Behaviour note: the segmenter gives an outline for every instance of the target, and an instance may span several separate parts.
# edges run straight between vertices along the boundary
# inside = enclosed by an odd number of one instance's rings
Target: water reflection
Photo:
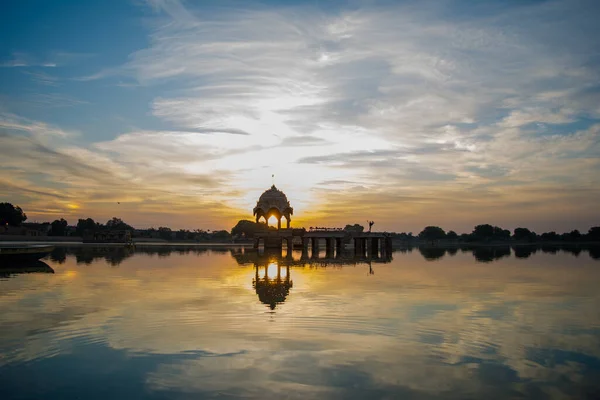
[[[45,260],[55,274],[20,274],[0,282],[0,398],[89,399],[241,398],[340,399],[390,398],[424,399],[503,398],[577,399],[597,398],[600,379],[600,269],[597,260],[563,248],[553,253],[529,247],[504,248],[400,249],[389,258],[354,257],[343,252],[315,259],[298,252],[273,254],[241,248],[174,248],[151,246],[130,253],[118,248],[66,248]],[[582,247],[580,253],[594,252]]]
[[[231,254],[240,264],[247,264],[252,257],[259,256],[266,260],[274,254],[260,252],[256,254],[254,249],[240,247],[232,248],[223,246],[215,247],[188,245],[139,245],[134,248],[130,247],[110,246],[101,247],[95,246],[74,246],[56,247],[49,256],[49,260],[62,265],[68,257],[75,257],[77,264],[83,264],[87,265],[102,259],[112,266],[117,266],[135,254],[143,254],[161,257],[168,257],[172,255],[186,255],[190,254],[199,255],[211,253],[220,254]],[[515,258],[525,259],[538,252],[553,254],[563,252],[578,256],[582,253],[588,253],[592,259],[600,259],[600,246],[594,245],[579,245],[566,244],[562,245],[545,245],[541,246],[531,245],[500,245],[492,246],[468,245],[449,247],[424,246],[416,247],[405,247],[394,249],[394,253],[406,254],[417,250],[426,261],[438,261],[447,255],[453,256],[460,252],[472,254],[476,262],[489,263],[514,255]],[[355,265],[359,263],[374,262],[391,262],[394,254],[386,254],[376,253],[369,255],[356,254],[351,250],[346,250],[338,253],[315,252],[311,253],[301,253],[301,257],[293,258],[292,254],[279,253],[278,257],[284,262],[292,261],[291,265],[305,264],[315,266]]]
[[[0,278],[6,278],[17,274],[32,273],[53,273],[55,272],[49,265],[42,261],[38,261],[16,262],[15,263],[3,264],[0,267]]]
[[[254,264],[255,275],[251,283],[261,303],[265,304],[273,311],[279,303],[284,303],[294,283],[291,277],[293,268],[321,268],[364,265],[368,266],[368,275],[374,275],[373,263],[388,264],[393,260],[392,255],[382,256],[374,253],[370,255],[359,255],[352,251],[342,251],[338,253],[320,254],[315,252],[310,256],[305,252],[283,252],[276,250],[259,251],[252,249],[236,249],[231,251],[231,254],[239,265]]]
[[[255,276],[252,283],[260,301],[269,306],[271,310],[274,310],[277,304],[284,302],[290,290],[293,286],[290,273],[290,266],[283,267],[279,265],[277,261],[274,261],[265,266],[255,265]]]

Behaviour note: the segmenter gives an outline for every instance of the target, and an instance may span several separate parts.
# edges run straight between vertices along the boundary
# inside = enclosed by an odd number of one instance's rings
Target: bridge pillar
[[[313,258],[317,258],[319,253],[319,239],[317,238],[311,238],[311,249],[312,247],[311,253],[313,254],[311,254]]]
[[[259,244],[260,238],[255,238],[253,243],[253,247],[254,249],[258,249],[259,248]]]
[[[363,238],[355,238],[355,254],[362,256],[360,257],[364,256],[365,252],[365,250],[366,240]]]
[[[335,241],[336,253],[338,253],[338,254],[342,252],[342,245],[343,241],[342,238],[336,238]]]
[[[326,238],[326,252],[328,256],[328,257],[333,256],[334,251],[335,247],[335,238]]]

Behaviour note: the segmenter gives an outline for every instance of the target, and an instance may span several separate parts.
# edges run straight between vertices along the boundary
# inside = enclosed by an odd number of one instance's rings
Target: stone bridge
[[[256,234],[254,238],[254,248],[259,248],[261,241],[265,249],[282,249],[284,242],[289,250],[294,247],[294,241],[301,243],[302,252],[308,252],[309,246],[313,253],[318,251],[324,241],[326,254],[341,253],[348,245],[352,246],[356,254],[360,255],[376,253],[391,253],[392,249],[392,241],[390,236],[384,233],[378,232],[355,232],[339,230],[315,230],[307,231],[295,229],[280,229],[280,230],[261,233]]]

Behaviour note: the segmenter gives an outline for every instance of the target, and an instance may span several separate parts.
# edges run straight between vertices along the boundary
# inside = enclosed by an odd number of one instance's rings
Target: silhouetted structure
[[[285,273],[282,274],[282,267],[275,261],[264,266],[264,274],[259,274],[260,267],[258,263],[255,264],[255,277],[253,280],[253,286],[259,298],[262,303],[268,305],[271,310],[274,310],[278,303],[283,303],[288,295],[290,290],[293,286],[293,282],[290,277],[290,266],[285,267]]]
[[[260,197],[255,208],[254,208],[253,213],[256,217],[256,222],[259,222],[260,218],[264,218],[267,225],[269,218],[273,216],[277,219],[278,223],[277,227],[281,230],[281,218],[285,216],[287,223],[287,228],[290,229],[291,217],[293,213],[293,208],[291,207],[286,195],[275,187],[273,184],[272,187],[264,192]]]

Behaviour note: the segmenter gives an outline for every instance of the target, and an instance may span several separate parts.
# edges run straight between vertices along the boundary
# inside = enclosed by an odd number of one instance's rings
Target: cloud
[[[318,182],[343,181],[362,189],[348,197],[364,206],[376,195],[389,231],[408,218],[417,228],[419,211],[440,217],[448,207],[460,210],[449,223],[480,218],[500,206],[496,224],[511,224],[525,214],[536,217],[529,222],[542,226],[557,213],[544,214],[551,203],[579,221],[600,217],[596,210],[576,210],[576,202],[591,203],[591,197],[578,190],[599,184],[600,168],[597,162],[600,77],[595,50],[600,36],[584,32],[597,32],[593,2],[581,1],[577,8],[567,1],[537,2],[508,6],[457,2],[451,10],[440,4],[419,7],[401,2],[326,9],[314,5],[222,7],[205,7],[197,4],[158,0],[147,2],[153,11],[147,47],[133,51],[123,65],[109,66],[85,79],[116,79],[135,83],[151,94],[150,119],[136,125],[148,127],[158,117],[161,128],[118,131],[109,139],[88,145],[85,151],[111,161],[110,168],[132,178],[181,174],[182,180],[174,187],[186,194],[234,190],[247,194],[233,198],[211,194],[211,200],[222,201],[238,215],[248,211],[275,174],[278,186],[285,190],[299,214],[298,224],[320,218],[335,224],[346,214],[362,218],[367,207],[358,207],[341,198],[343,191],[326,191]],[[193,190],[184,189],[188,176],[219,176],[215,184],[195,185]],[[519,187],[547,188],[547,195]],[[417,199],[405,207],[404,199]]]
[[[94,56],[94,54],[88,53],[56,52],[50,52],[44,57],[34,55],[22,52],[15,52],[10,59],[4,61],[0,61],[0,68],[28,68],[32,67],[45,68],[52,68],[59,67],[74,63],[80,60]]]
[[[48,137],[52,136],[63,137],[63,138],[76,135],[76,133],[66,131],[62,129],[42,122],[34,121],[8,113],[0,113],[0,133],[7,132],[24,132],[37,137]]]
[[[31,80],[41,85],[50,86],[58,86],[58,78],[55,76],[47,74],[41,71],[37,72],[26,70],[24,70],[23,73],[31,77]]]

